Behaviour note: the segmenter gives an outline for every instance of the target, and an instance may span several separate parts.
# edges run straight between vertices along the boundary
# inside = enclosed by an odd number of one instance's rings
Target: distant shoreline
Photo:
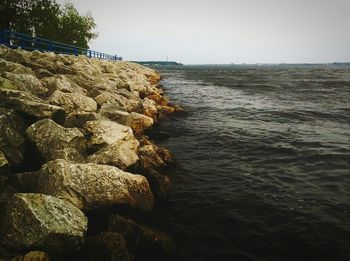
[[[157,66],[162,65],[180,66],[183,66],[183,64],[173,61],[133,61],[134,63],[138,63],[138,64],[146,66],[151,65]]]
[[[247,67],[251,66],[258,67],[264,67],[279,66],[283,67],[284,66],[292,66],[290,67],[298,66],[302,66],[306,67],[313,66],[350,66],[350,62],[348,63],[341,63],[336,62],[332,63],[254,63],[250,64],[248,63],[234,64],[236,63],[226,64],[181,64],[184,66],[224,66],[243,67]]]

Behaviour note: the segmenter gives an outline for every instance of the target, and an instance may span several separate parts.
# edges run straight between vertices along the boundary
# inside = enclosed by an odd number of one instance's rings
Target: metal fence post
[[[0,33],[0,44],[4,44],[3,37],[3,30],[1,30]]]
[[[49,51],[52,51],[53,50],[52,41],[50,41],[49,44]]]
[[[74,55],[78,56],[76,55],[78,55],[78,51],[76,46],[74,46]]]

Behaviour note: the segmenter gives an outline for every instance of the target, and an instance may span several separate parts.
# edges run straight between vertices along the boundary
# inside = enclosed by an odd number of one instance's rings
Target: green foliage
[[[85,15],[80,15],[73,5],[69,3],[62,7],[53,0],[0,0],[0,29],[9,29],[18,32],[46,38],[56,41],[63,42],[69,44],[74,44],[80,47],[88,48],[89,41],[96,38],[97,34],[92,31],[96,26],[93,17],[89,13]]]
[[[64,7],[60,16],[59,26],[59,39],[58,40],[70,44],[75,44],[78,46],[86,48],[88,47],[88,43],[90,39],[95,39],[97,36],[97,34],[92,32],[92,29],[96,27],[94,20],[90,13],[85,15],[86,16],[81,16],[71,3],[67,3]]]
[[[26,33],[31,33],[31,28],[27,25],[30,18],[30,11],[33,4],[33,0],[2,0],[0,3],[0,29],[15,29],[21,32]]]

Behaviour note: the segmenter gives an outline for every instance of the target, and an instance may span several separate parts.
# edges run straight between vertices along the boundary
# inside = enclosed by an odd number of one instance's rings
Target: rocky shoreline
[[[170,256],[173,248],[170,236],[142,223],[142,218],[150,214],[158,203],[167,199],[171,182],[165,170],[173,161],[173,156],[168,150],[153,143],[145,133],[163,116],[182,110],[176,106],[171,105],[158,84],[161,76],[155,70],[129,62],[116,62],[35,51],[15,50],[1,46],[0,51],[0,249],[0,260],[142,260],[146,257],[156,259]]]

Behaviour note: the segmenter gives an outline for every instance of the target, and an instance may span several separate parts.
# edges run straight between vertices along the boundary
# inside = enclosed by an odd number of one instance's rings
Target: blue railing
[[[73,55],[85,55],[91,58],[95,58],[111,60],[122,60],[122,58],[116,55],[112,55],[88,49],[66,44],[41,38],[28,35],[8,30],[0,30],[0,44],[3,44],[11,48],[19,48],[27,50],[31,50],[48,51],[58,53]]]

